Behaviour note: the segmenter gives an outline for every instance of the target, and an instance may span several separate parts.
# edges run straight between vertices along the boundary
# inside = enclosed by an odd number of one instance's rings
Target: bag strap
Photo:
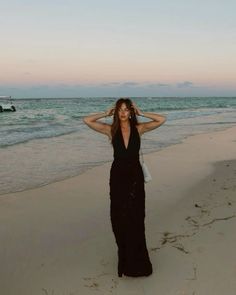
[[[144,159],[142,149],[142,147],[140,145],[141,158],[142,163],[144,163]]]

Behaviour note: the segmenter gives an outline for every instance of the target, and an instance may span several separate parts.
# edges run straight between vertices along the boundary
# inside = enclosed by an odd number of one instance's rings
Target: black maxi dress
[[[121,276],[123,275],[135,277],[152,275],[152,265],[150,261],[146,245],[145,230],[145,225],[144,221],[145,217],[145,201],[144,178],[141,166],[139,160],[140,138],[136,125],[131,127],[129,142],[127,148],[125,146],[120,126],[114,137],[112,142],[114,151],[114,158],[110,172],[110,212],[112,228],[118,248],[118,275]]]

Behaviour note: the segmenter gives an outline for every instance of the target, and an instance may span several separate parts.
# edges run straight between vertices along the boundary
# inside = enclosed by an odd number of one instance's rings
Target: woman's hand
[[[139,108],[138,108],[134,102],[132,102],[132,106],[136,115],[141,116],[142,114],[142,113]]]
[[[114,114],[115,108],[116,107],[112,107],[110,108],[105,112],[106,116],[112,116]]]

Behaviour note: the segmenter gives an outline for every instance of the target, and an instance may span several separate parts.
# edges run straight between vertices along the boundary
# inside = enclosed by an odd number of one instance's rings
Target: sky
[[[162,0],[50,0],[20,0],[10,0],[6,1],[0,0],[0,95],[10,95],[15,98],[26,97],[76,97],[105,96],[110,97],[133,96],[236,96],[236,0],[230,0]]]

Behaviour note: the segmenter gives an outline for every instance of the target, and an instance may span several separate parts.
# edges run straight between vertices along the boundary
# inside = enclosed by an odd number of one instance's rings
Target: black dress
[[[114,160],[111,167],[110,174],[110,212],[112,228],[118,248],[118,275],[122,277],[122,274],[133,277],[144,276],[149,276],[152,272],[152,265],[150,261],[146,245],[145,232],[145,226],[144,222],[145,216],[145,201],[144,178],[141,166],[139,160],[140,138],[136,125],[131,127],[129,142],[127,148],[125,146],[120,126],[114,137],[112,142],[114,151]]]

